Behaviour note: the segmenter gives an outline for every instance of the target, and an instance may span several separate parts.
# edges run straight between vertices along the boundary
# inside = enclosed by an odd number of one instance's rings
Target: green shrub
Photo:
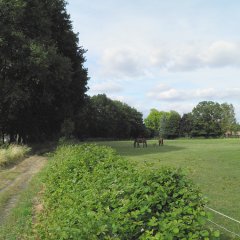
[[[9,145],[3,148],[0,148],[0,169],[1,167],[5,167],[7,166],[15,163],[19,160],[20,160],[27,155],[26,154],[30,151],[30,148],[26,146],[14,145]]]
[[[199,192],[185,176],[178,170],[165,169],[139,172],[124,159],[117,155],[115,151],[110,148],[93,145],[83,145],[81,146],[63,146],[58,149],[47,170],[44,178],[45,190],[43,198],[44,209],[38,218],[37,237],[41,239],[96,239],[160,239],[164,240],[177,239],[210,239],[211,234],[204,226],[207,216],[204,210],[205,202]]]

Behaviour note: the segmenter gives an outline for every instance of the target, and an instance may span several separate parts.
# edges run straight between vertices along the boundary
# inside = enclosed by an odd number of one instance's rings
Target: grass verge
[[[15,208],[11,210],[8,218],[0,227],[0,239],[14,240],[19,239],[23,240],[28,239],[34,239],[33,229],[33,225],[34,221],[33,216],[34,206],[37,202],[38,194],[41,190],[41,174],[43,173],[38,173],[31,181],[27,189],[23,191]]]
[[[30,148],[26,146],[14,145],[10,145],[1,149],[0,150],[0,169],[13,164],[25,157],[28,152],[29,154]]]

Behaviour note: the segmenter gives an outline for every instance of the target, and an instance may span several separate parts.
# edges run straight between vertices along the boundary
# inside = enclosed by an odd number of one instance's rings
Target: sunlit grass
[[[148,141],[148,148],[133,148],[133,141],[123,141],[101,142],[99,144],[111,146],[116,149],[118,153],[135,163],[137,168],[158,168],[162,166],[167,166],[181,168],[185,171],[188,176],[192,179],[194,183],[198,185],[203,193],[209,199],[209,206],[217,210],[238,220],[240,220],[240,184],[240,139],[181,139],[177,140],[166,140],[164,146],[158,147],[156,140]],[[240,224],[238,224],[213,214],[214,219],[217,223],[225,226],[236,233],[240,234]]]

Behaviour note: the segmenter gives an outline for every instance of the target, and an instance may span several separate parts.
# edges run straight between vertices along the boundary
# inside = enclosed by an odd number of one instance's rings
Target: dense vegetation
[[[88,78],[87,71],[83,65],[85,60],[83,55],[85,50],[78,46],[78,36],[73,32],[70,17],[67,13],[65,8],[66,2],[63,0],[34,0],[30,1],[22,0],[2,0],[0,3],[0,107],[0,127],[2,138],[6,134],[10,136],[10,141],[39,141],[42,139],[50,138],[59,133],[64,120],[74,118],[76,112],[81,110],[85,98],[86,86]]]
[[[80,114],[79,119],[85,119],[84,122],[80,120],[76,123],[74,132],[72,133],[78,138],[86,137],[95,138],[127,139],[137,137],[141,135],[146,135],[145,133],[146,129],[143,123],[143,118],[142,114],[135,109],[119,101],[109,99],[105,94],[97,95],[98,96],[89,97],[88,101],[87,101],[83,112],[79,113]]]
[[[150,113],[145,120],[146,125],[152,132],[152,136],[156,136],[159,135],[166,138],[175,138],[181,136],[196,137],[200,136],[205,137],[218,137],[223,135],[227,132],[233,132],[240,131],[240,125],[236,121],[234,108],[232,104],[228,104],[226,103],[220,104],[216,102],[208,101],[203,101],[198,104],[192,111],[193,112],[185,114],[181,117],[176,111],[165,112],[152,109]]]
[[[134,167],[108,147],[101,147],[94,145],[83,145],[81,146],[63,146],[58,149],[44,177],[44,193],[43,197],[44,209],[38,220],[37,232],[39,239],[165,239],[210,239],[210,232],[203,227],[207,217],[203,207],[205,203],[200,193],[180,171],[165,169],[139,172]],[[219,236],[218,231],[212,235]]]

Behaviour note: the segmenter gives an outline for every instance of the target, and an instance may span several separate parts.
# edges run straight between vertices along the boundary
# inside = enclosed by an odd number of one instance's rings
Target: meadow
[[[132,163],[139,170],[148,170],[151,176],[152,170],[157,173],[160,168],[165,166],[176,168],[181,168],[185,175],[193,181],[200,189],[203,194],[208,200],[208,206],[235,219],[240,220],[240,193],[239,189],[240,175],[240,139],[179,139],[175,140],[165,140],[164,145],[159,147],[156,140],[148,140],[148,148],[133,148],[133,141],[106,141],[96,142],[100,145],[109,146],[113,148],[128,161]],[[41,180],[37,177],[26,191],[24,191],[16,208],[10,216],[9,220],[0,229],[0,238],[7,239],[18,239],[17,237],[27,234],[30,240],[33,233],[32,224],[32,217],[33,201],[42,185]],[[240,235],[240,224],[234,222],[211,211],[212,217],[212,221]],[[208,226],[221,231],[221,240],[240,239],[218,227],[209,222]],[[1,172],[6,178],[12,175],[7,174],[8,168]],[[11,238],[5,238],[5,236],[11,236]],[[97,157],[99,154],[92,154]],[[115,174],[113,170],[112,175]]]
[[[208,199],[208,206],[235,219],[240,220],[240,139],[180,139],[176,140],[168,140],[164,142],[164,146],[158,147],[156,140],[148,141],[148,148],[133,148],[133,141],[123,141],[101,142],[97,144],[110,146],[117,150],[119,154],[125,157],[130,161],[135,163],[137,168],[159,168],[163,166],[167,166],[181,168],[194,183],[200,188],[202,192]],[[213,219],[214,222],[221,225],[234,232],[240,234],[240,224],[234,222],[218,215],[219,214],[212,213]]]

